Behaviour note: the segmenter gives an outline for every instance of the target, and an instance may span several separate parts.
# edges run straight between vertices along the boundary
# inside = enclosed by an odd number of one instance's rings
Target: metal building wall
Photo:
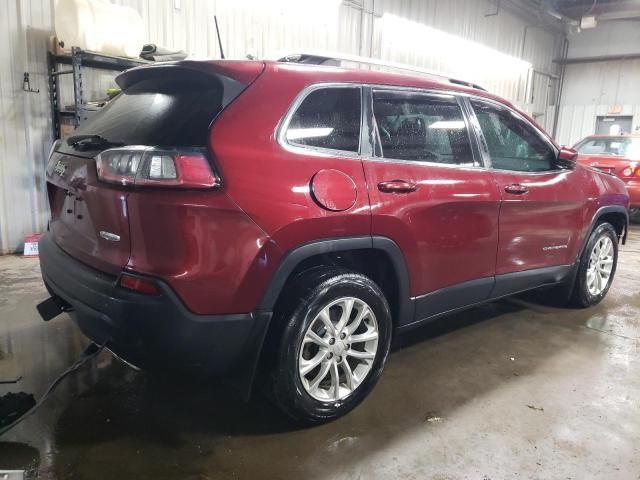
[[[44,188],[43,171],[44,159],[50,146],[48,97],[45,78],[46,68],[45,38],[51,27],[51,2],[46,0],[27,2],[9,0],[0,2],[0,253],[14,250],[24,234],[42,229],[46,222],[47,209]],[[41,93],[22,93],[23,72],[30,72],[32,87],[39,88]]]
[[[551,59],[558,54],[561,38],[504,8],[494,15],[496,1],[484,0],[111,0],[111,2],[136,8],[144,19],[145,37],[150,42],[183,50],[199,57],[220,57],[213,24],[213,14],[218,16],[225,53],[228,58],[243,58],[249,54],[257,58],[274,58],[280,53],[310,49],[317,49],[377,57],[436,69],[457,67],[446,45],[429,43],[428,39],[442,32],[483,45],[503,54],[529,62],[537,72],[555,73]],[[48,214],[43,173],[49,148],[52,142],[46,71],[46,47],[48,37],[53,34],[53,13],[55,0],[2,0],[0,7],[0,253],[7,253],[19,247],[25,234],[45,230]],[[491,90],[514,101],[531,113],[541,113],[539,120],[548,128],[549,78],[541,74],[519,70],[514,74],[495,74],[496,66],[480,60],[473,67],[451,72],[485,82]],[[113,74],[93,72],[84,76],[85,89],[99,97],[112,82]],[[32,87],[39,89],[39,93],[22,92],[22,72],[30,72]],[[71,101],[71,84],[62,83],[62,97]],[[411,37],[402,38],[406,25],[412,33]]]
[[[572,145],[586,136],[594,133],[598,116],[613,116],[609,112],[610,107],[615,107],[619,111],[618,115],[633,116],[633,130],[640,128],[640,73],[640,60],[621,60],[608,62],[577,64],[567,66],[565,77],[565,84],[559,120],[559,125],[557,137],[562,144]]]
[[[620,59],[608,61],[571,64],[566,67],[558,126],[557,139],[561,144],[572,145],[586,136],[594,133],[598,116],[610,116],[609,108],[621,109],[618,115],[633,116],[633,130],[640,128],[640,59]],[[626,21],[604,23],[592,30],[586,30],[569,38],[568,58],[626,55],[640,55],[640,30],[635,22]]]

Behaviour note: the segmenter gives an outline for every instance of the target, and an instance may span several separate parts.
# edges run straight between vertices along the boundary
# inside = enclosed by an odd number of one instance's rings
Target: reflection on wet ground
[[[104,352],[93,363],[65,380],[42,408],[0,439],[0,469],[25,469],[44,478],[109,479],[113,478],[194,479],[250,478],[427,478],[431,479],[486,478],[638,478],[640,468],[640,228],[635,228],[622,252],[619,269],[612,289],[604,303],[590,310],[559,309],[532,302],[530,297],[496,302],[445,319],[399,338],[380,383],[359,409],[336,423],[302,430],[286,420],[260,396],[245,405],[228,397],[223,386],[196,384],[185,379],[136,373]],[[37,261],[4,256],[0,261],[0,379],[24,376],[18,385],[0,385],[0,395],[23,390],[39,397],[51,381],[79,356],[88,343],[65,314],[46,324],[38,318],[34,305],[47,297],[38,275]]]

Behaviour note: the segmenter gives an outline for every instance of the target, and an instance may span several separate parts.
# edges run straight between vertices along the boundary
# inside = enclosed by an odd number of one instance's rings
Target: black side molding
[[[495,278],[495,285],[491,294],[491,298],[500,298],[533,289],[543,286],[557,284],[562,282],[570,277],[577,264],[566,265],[547,267],[528,270],[497,275]]]
[[[574,264],[540,268],[498,275],[465,282],[441,289],[415,298],[416,308],[415,322],[401,326],[402,332],[425,324],[435,319],[460,311],[523,292],[551,285],[566,285],[566,295],[570,295],[579,263]]]
[[[416,320],[425,319],[447,312],[485,301],[489,298],[495,284],[495,277],[488,277],[469,281],[443,288],[415,298]]]

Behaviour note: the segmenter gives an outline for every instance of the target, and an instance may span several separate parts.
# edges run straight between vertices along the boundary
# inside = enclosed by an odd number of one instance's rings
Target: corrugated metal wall
[[[619,111],[618,115],[633,116],[633,130],[640,128],[640,59],[622,59],[613,61],[571,64],[566,67],[557,134],[558,141],[563,144],[572,145],[586,136],[594,133],[598,116],[611,116],[610,110]],[[640,32],[636,22],[625,21],[603,23],[593,30],[586,30],[569,38],[568,58],[575,58],[599,56],[640,54]]]
[[[550,71],[554,68],[552,62],[559,40],[548,32],[527,24],[514,14],[502,9],[498,15],[486,16],[494,7],[483,1],[466,2],[446,0],[427,2],[417,0],[409,1],[389,1],[385,2],[385,17],[389,15],[382,31],[383,49],[381,53],[384,58],[412,63],[439,70],[449,71],[468,77],[494,91],[524,106],[529,102],[526,96],[528,70],[525,61],[542,71]],[[432,35],[434,31],[445,32],[455,37],[488,47],[485,51],[475,49],[465,51],[469,45],[456,44],[455,39]],[[499,55],[492,54],[491,49],[503,54]],[[446,41],[436,43],[439,38]]]
[[[561,105],[557,138],[559,142],[568,145],[572,145],[586,136],[595,133],[597,117],[602,116],[612,116],[610,110],[618,112],[617,115],[628,116],[633,116],[633,130],[640,128],[640,60],[621,60],[608,62],[577,64],[568,66],[565,75],[565,86]]]
[[[549,78],[529,73],[527,65],[514,59],[523,59],[539,71],[552,72],[560,43],[560,37],[529,24],[526,20],[502,8],[498,15],[486,16],[495,9],[495,1],[483,0],[273,0],[113,0],[112,3],[135,7],[141,14],[145,24],[145,37],[149,42],[180,49],[200,57],[220,57],[213,24],[213,14],[218,16],[227,58],[243,58],[248,54],[258,58],[274,58],[280,53],[310,49],[318,49],[370,56],[437,69],[470,78],[511,99],[532,113],[540,113],[539,121],[548,127]],[[0,253],[16,250],[25,234],[44,230],[48,216],[43,175],[48,149],[52,143],[46,72],[46,43],[53,30],[54,0],[3,0],[0,4],[0,220]],[[112,74],[84,75],[85,87],[99,96],[111,82]],[[464,54],[468,46],[459,39],[466,39],[486,47],[471,63]],[[33,88],[41,89],[39,93],[22,92],[22,72],[29,72]],[[70,82],[61,92],[71,102]],[[445,33],[452,35],[446,45],[442,40]]]
[[[51,143],[49,121],[49,106],[45,79],[46,69],[46,38],[51,29],[51,2],[0,1],[0,253],[14,250],[25,233],[41,230],[46,223],[47,210],[44,189],[43,170],[44,160]],[[40,89],[40,93],[23,94],[22,89],[23,72],[30,72],[32,86]]]

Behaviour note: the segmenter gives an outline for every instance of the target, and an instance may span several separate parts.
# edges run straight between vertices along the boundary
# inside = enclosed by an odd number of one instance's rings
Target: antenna
[[[220,32],[217,20],[217,16],[214,15],[214,19],[217,37],[221,56],[221,59],[225,59],[225,57],[221,40]]]

